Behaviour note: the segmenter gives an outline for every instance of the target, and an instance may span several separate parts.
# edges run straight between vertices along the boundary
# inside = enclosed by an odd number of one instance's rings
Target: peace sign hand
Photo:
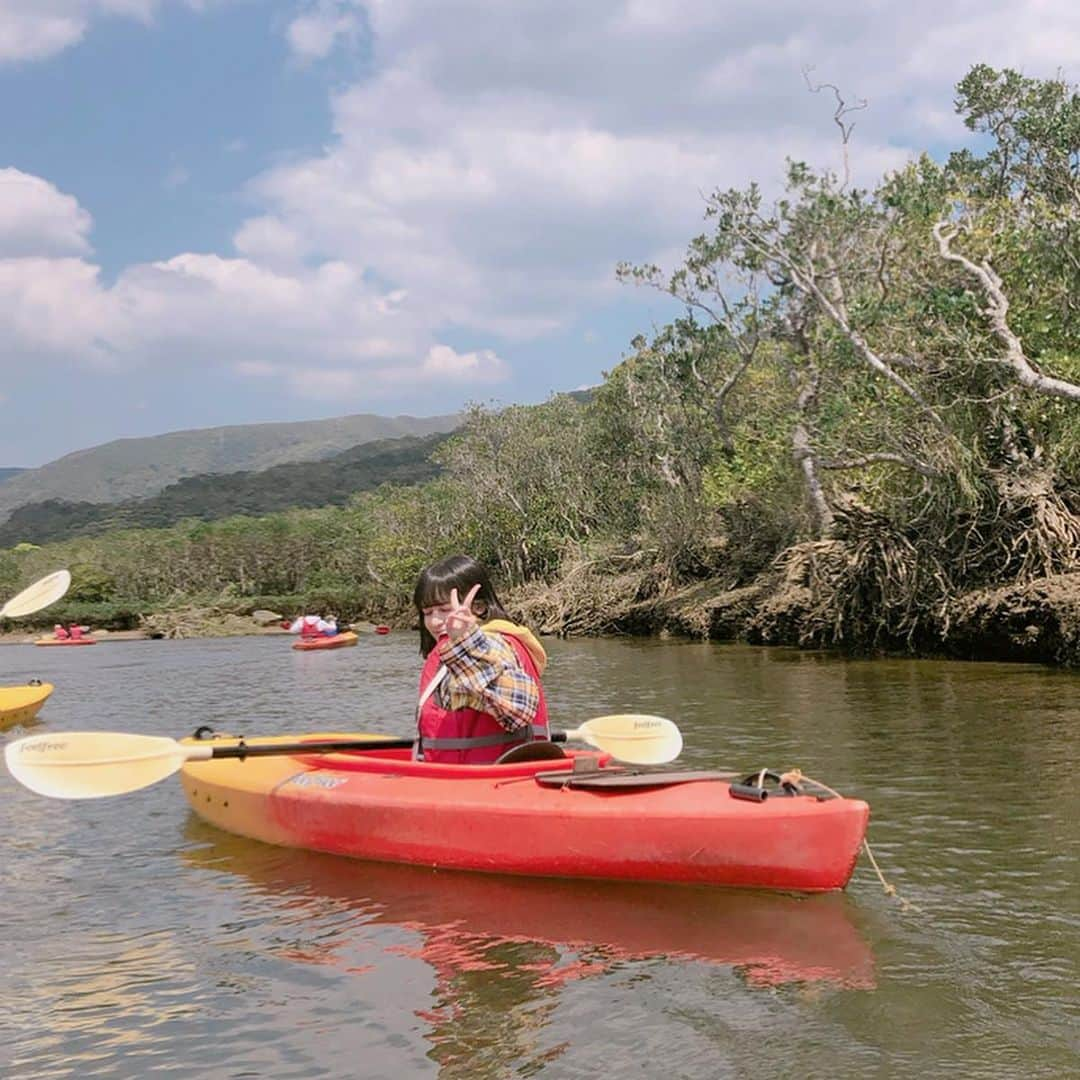
[[[478,620],[472,609],[473,600],[481,588],[481,584],[477,583],[470,590],[463,600],[459,600],[457,589],[452,589],[449,600],[449,609],[445,617],[444,628],[452,642],[465,637],[475,629],[478,624]]]

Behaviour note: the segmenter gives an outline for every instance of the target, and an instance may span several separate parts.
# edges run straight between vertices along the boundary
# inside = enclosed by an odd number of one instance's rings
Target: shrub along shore
[[[806,580],[764,576],[753,584],[731,589],[718,579],[701,580],[665,592],[639,597],[640,582],[632,572],[586,577],[579,573],[550,584],[534,583],[509,591],[504,599],[515,615],[544,635],[654,635],[815,648],[823,647],[824,624],[834,613],[818,606]],[[214,601],[189,602],[176,598],[170,607],[156,611],[148,604],[68,600],[33,618],[2,621],[0,644],[28,643],[49,632],[54,622],[90,625],[102,640],[180,639],[254,635],[289,636],[278,620],[267,621],[267,615],[332,609],[353,628],[365,633],[379,623],[413,634],[417,624],[406,593],[358,600],[355,590],[321,590],[316,593],[250,597],[221,596]],[[830,641],[829,647],[863,654],[870,652],[959,658],[1022,661],[1080,667],[1080,572],[958,596],[948,613],[949,635],[903,649],[869,648],[862,642]]]

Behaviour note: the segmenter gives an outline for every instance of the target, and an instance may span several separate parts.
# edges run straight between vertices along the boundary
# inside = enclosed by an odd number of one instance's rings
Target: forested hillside
[[[449,432],[461,422],[458,416],[414,417],[380,417],[368,413],[312,421],[254,424],[174,432],[152,437],[122,439],[67,455],[41,467],[24,471],[0,485],[0,521],[22,504],[50,499],[97,503],[116,502],[147,497],[186,477],[263,470],[282,464],[324,460],[360,444],[378,440]]]
[[[22,543],[40,544],[73,537],[95,535],[116,528],[165,528],[187,518],[209,521],[236,515],[259,516],[292,508],[342,505],[355,493],[374,489],[384,483],[412,485],[434,478],[441,469],[431,460],[433,452],[449,436],[438,434],[428,436],[375,441],[357,446],[325,461],[276,466],[262,471],[191,477],[170,485],[153,497],[113,504],[48,500],[19,507],[0,528],[0,548]]]

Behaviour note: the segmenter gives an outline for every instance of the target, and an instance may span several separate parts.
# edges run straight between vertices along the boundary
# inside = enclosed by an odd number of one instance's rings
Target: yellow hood
[[[547,661],[546,653],[541,644],[529,629],[506,620],[496,619],[488,622],[482,627],[485,632],[508,634],[515,636],[527,649],[536,666],[538,673],[543,674]]]

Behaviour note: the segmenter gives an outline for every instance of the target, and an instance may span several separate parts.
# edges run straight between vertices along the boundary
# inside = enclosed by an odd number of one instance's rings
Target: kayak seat
[[[568,757],[559,745],[545,740],[535,740],[531,742],[518,745],[506,751],[496,760],[495,764],[504,764],[557,759],[564,759]]]

